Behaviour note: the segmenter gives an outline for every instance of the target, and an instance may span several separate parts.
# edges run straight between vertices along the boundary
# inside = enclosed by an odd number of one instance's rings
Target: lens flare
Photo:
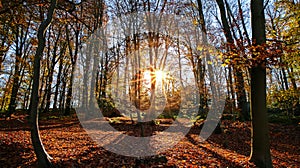
[[[157,82],[161,82],[165,80],[166,78],[166,73],[165,72],[160,70],[156,70],[155,73],[155,77]]]
[[[161,70],[156,70],[153,72],[149,71],[151,70],[147,70],[143,72],[143,79],[145,87],[150,88],[151,88],[151,83],[156,82],[156,84],[162,84],[162,82],[166,80],[167,77],[166,72],[165,72]]]

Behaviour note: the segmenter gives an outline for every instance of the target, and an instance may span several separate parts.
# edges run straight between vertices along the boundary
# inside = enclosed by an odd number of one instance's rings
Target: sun
[[[166,79],[166,72],[165,72],[161,70],[154,70],[154,72],[149,71],[151,70],[147,70],[143,72],[143,79],[145,86],[145,87],[150,88],[151,88],[151,83],[154,82],[154,78],[156,83],[157,84],[162,84]]]
[[[166,73],[165,72],[160,70],[156,70],[155,73],[155,77],[157,82],[161,82],[165,80],[166,78]]]

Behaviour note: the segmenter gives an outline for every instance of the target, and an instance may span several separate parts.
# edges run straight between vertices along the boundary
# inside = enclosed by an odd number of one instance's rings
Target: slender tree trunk
[[[263,168],[267,168],[272,167],[272,164],[270,152],[269,133],[267,117],[266,96],[266,75],[265,60],[259,63],[252,66],[250,75],[251,77],[251,115],[252,119],[251,142],[251,158],[250,160],[254,162],[257,167]],[[251,16],[253,41],[254,45],[261,45],[266,42],[265,23],[264,9],[263,0],[251,0],[251,10],[252,18]],[[257,57],[254,54],[253,57]]]
[[[202,41],[205,48],[208,46],[208,41],[206,25],[203,12],[202,2],[201,0],[197,0],[198,6],[199,18],[201,27],[202,35]],[[215,82],[215,77],[213,72],[213,68],[211,64],[208,64],[207,67],[208,76],[210,81],[210,85],[212,94],[212,103],[213,105],[218,101],[216,97],[217,97],[218,93],[217,92],[216,86],[214,82]],[[209,51],[204,51],[204,54],[207,62],[212,62],[211,60]],[[222,131],[220,126],[220,122],[219,122],[214,132],[217,133],[221,133]]]
[[[289,90],[289,87],[287,77],[286,72],[284,68],[284,67],[281,68],[282,74],[284,85],[286,90]]]
[[[279,89],[284,90],[284,88],[281,78],[280,70],[279,73],[276,69],[273,73],[274,73],[276,80],[274,81],[278,82],[275,84],[277,84],[276,88],[278,89],[281,88]]]
[[[18,39],[23,37],[19,37],[19,27],[17,27],[16,34],[16,54],[15,63],[13,79],[13,85],[11,93],[9,106],[8,108],[8,112],[6,115],[6,117],[10,117],[11,115],[11,114],[15,113],[16,105],[17,96],[19,88],[20,74],[21,73],[20,68],[21,54],[22,48],[21,50],[22,44],[18,41],[21,39]]]
[[[229,24],[227,20],[226,13],[225,5],[223,0],[216,0],[216,1],[218,5],[221,17],[221,21],[222,23],[223,29],[227,42],[227,50],[229,51],[233,51],[235,47],[234,46],[234,41],[231,32]],[[231,94],[232,102],[232,108],[236,108],[235,97],[235,93],[233,83],[232,69],[236,69],[234,67],[234,65],[229,65],[229,81]]]
[[[52,57],[50,64],[50,66],[48,76],[47,94],[46,99],[46,105],[44,111],[47,112],[49,111],[50,107],[52,91],[51,92],[52,88],[53,79],[54,69],[57,62],[56,58],[57,56],[56,51],[57,53],[58,43],[60,39],[61,31],[61,29],[60,28],[56,38],[54,45],[54,47]],[[49,49],[50,51],[50,48]]]
[[[70,77],[69,80],[70,84],[69,82],[68,89],[66,99],[66,108],[64,114],[65,116],[70,115],[71,111],[71,103],[73,92],[73,81],[75,69],[75,63],[74,65],[72,64]]]
[[[229,81],[230,89],[231,99],[232,113],[235,108],[236,108],[235,95],[233,83],[232,70],[232,66],[230,66],[228,67],[229,71],[228,70]]]
[[[59,107],[59,109],[62,111],[60,112],[64,112],[65,104],[65,94],[67,86],[67,81],[66,81],[68,77],[67,78],[68,74],[67,76],[69,70],[66,70],[66,72],[64,72],[64,74],[62,78],[62,87],[60,91]]]
[[[44,112],[48,112],[50,108],[51,98],[52,93],[51,89],[52,89],[53,76],[54,66],[51,67],[52,70],[50,70],[48,80],[47,88],[46,91],[47,89],[46,101],[46,105],[44,111]]]
[[[246,34],[246,39],[249,46],[251,43],[251,42],[247,29],[243,14],[243,8],[242,10],[241,0],[238,0],[239,14],[242,22],[242,26],[244,31],[245,36]]]
[[[95,83],[96,81],[95,86],[95,97],[100,99],[101,98],[100,91],[101,88],[99,83],[100,77],[100,72],[98,67],[97,72],[95,72],[96,74],[96,78]]]
[[[13,85],[10,98],[11,98],[7,115],[7,117],[11,117],[9,116],[14,113],[17,105],[17,101],[19,89],[25,72],[25,66],[27,66],[23,63],[22,59],[26,59],[26,58],[28,55],[27,50],[28,52],[29,45],[25,45],[25,40],[28,34],[29,30],[29,25],[25,28],[21,26],[17,26],[15,33],[15,41],[16,45],[15,50],[15,54],[16,54],[14,71],[13,80]]]
[[[246,121],[250,120],[250,115],[247,106],[247,101],[245,89],[244,84],[243,74],[242,70],[238,67],[235,69],[236,87],[237,97],[237,101],[239,116],[241,120],[246,120]]]
[[[106,91],[108,82],[109,82],[108,79],[109,68],[108,70],[109,66],[109,62],[108,58],[109,60],[108,56],[109,57],[107,53],[105,55],[105,65],[106,65],[104,69],[103,84],[102,88],[103,90],[103,97],[106,97],[107,95]],[[99,62],[98,63],[99,65]]]
[[[77,29],[76,29],[74,33],[75,33],[75,50],[73,55],[71,43],[69,36],[68,26],[66,26],[66,35],[68,44],[69,52],[71,59],[71,72],[69,82],[70,82],[68,86],[68,90],[66,100],[66,107],[64,115],[70,115],[71,111],[71,103],[73,92],[73,81],[75,70],[75,68],[77,60],[79,45],[79,34],[80,26],[78,27],[76,26]]]
[[[99,64],[99,60],[100,54],[103,54],[102,57],[103,60],[103,55],[106,55],[106,53],[99,53],[100,46],[99,41],[95,41],[93,45],[94,45],[93,52],[94,53],[92,57],[93,61],[92,73],[89,94],[89,105],[90,111],[88,115],[89,118],[92,118],[95,113],[96,112],[92,111],[97,102],[95,102],[96,97],[95,96],[95,90],[96,78],[96,74],[98,71]],[[103,89],[101,85],[101,93],[102,95],[104,91],[104,87]],[[102,70],[101,74],[101,76],[103,72]],[[103,66],[107,66],[105,65],[100,65]],[[105,98],[104,96],[102,97],[102,96],[100,97]],[[106,45],[104,44],[103,44],[101,45]],[[102,77],[101,80],[103,80]]]
[[[28,110],[29,109],[30,101],[29,103],[30,97],[30,93],[32,92],[30,92],[33,80],[31,77],[29,84],[27,92],[28,93],[25,97],[24,103],[25,105],[25,109]]]
[[[239,66],[241,65],[233,65],[234,74],[236,86],[237,102],[238,107],[239,115],[242,120],[249,120],[248,110],[244,107],[246,107],[246,95],[244,85],[243,73],[240,67]],[[224,0],[216,0],[220,10],[221,18],[222,23],[225,36],[228,44],[227,43],[227,47],[229,51],[236,52],[238,55],[237,47],[235,46],[233,37],[232,37],[229,24],[227,20],[225,9],[225,5],[223,1]],[[227,11],[228,9],[230,15],[232,15],[232,13],[227,2],[226,1]],[[240,29],[238,29],[239,33],[242,38],[242,34]],[[234,23],[236,23],[236,21],[233,17]],[[234,35],[235,38],[235,36],[234,31],[232,31]]]
[[[90,68],[91,57],[92,49],[93,48],[92,43],[91,44],[87,46],[87,51],[86,55],[87,55],[85,59],[84,60],[84,66],[83,71],[84,69],[83,75],[84,73],[83,80],[83,85],[82,94],[83,98],[82,103],[82,108],[86,110],[87,114],[89,112],[88,105],[88,84]],[[101,94],[101,89],[100,92],[99,94]],[[85,115],[88,116],[88,115],[89,114]]]
[[[63,44],[63,46],[60,53],[59,64],[58,72],[57,76],[56,85],[54,96],[53,110],[54,109],[58,108],[57,107],[57,104],[59,92],[59,88],[61,84],[61,79],[63,68],[63,57],[64,59],[63,55],[65,54],[66,48],[66,44]]]
[[[46,92],[47,92],[45,88],[47,85],[47,83],[48,81],[44,82],[43,82],[40,84],[39,93],[39,97],[42,98],[39,102],[40,106],[39,105],[39,109],[44,109],[45,99]],[[47,71],[46,73],[46,68],[44,68],[42,76],[40,81],[43,81],[46,79],[46,75]]]
[[[32,92],[31,91],[30,112],[31,136],[31,139],[34,149],[38,161],[39,167],[47,168],[48,167],[54,167],[50,160],[51,158],[46,151],[44,147],[41,139],[39,134],[38,119],[38,104],[39,100],[38,91],[39,87],[40,69],[40,62],[45,46],[45,32],[51,23],[56,6],[57,0],[51,0],[51,3],[48,11],[46,20],[42,21],[42,22],[39,27],[38,32],[38,46],[34,59],[33,81]]]

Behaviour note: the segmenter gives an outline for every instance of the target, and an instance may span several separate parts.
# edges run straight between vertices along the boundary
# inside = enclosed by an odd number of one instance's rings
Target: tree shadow
[[[18,120],[3,120],[1,121],[0,122],[0,130],[3,131],[30,131],[30,125],[27,121],[25,122]],[[42,123],[39,125],[39,129],[42,130],[52,129],[59,128],[72,127],[70,126],[78,125],[79,123],[79,121],[71,121],[67,122],[63,122],[59,123],[55,122],[50,123]]]
[[[11,142],[8,144],[7,144],[0,140],[0,167],[2,168],[21,167],[34,167],[36,166],[36,162],[27,162],[29,161],[25,158],[28,158],[29,155],[33,154],[33,150],[31,147],[27,147],[22,144],[18,142]]]
[[[201,144],[200,142],[192,137],[191,134],[188,134],[186,137],[190,143],[191,142],[194,145],[198,147],[199,149],[200,151],[200,149],[206,151],[206,153],[212,154],[211,155],[212,157],[217,158],[221,161],[221,167],[225,167],[229,165],[232,167],[240,168],[245,167],[233,161],[228,158],[225,157],[217,153],[217,152],[202,145]]]
[[[222,128],[222,133],[212,133],[208,139],[209,141],[214,143],[220,145],[222,148],[227,149],[234,151],[239,154],[246,156],[250,156],[251,147],[250,149],[251,134],[250,130],[246,125],[242,127],[237,127],[228,125],[229,124],[227,123],[223,124],[221,126],[226,128]],[[189,135],[200,135],[201,129],[203,127],[193,127],[188,134]]]
[[[176,166],[170,166],[166,165],[167,161],[168,161],[166,157],[164,155],[152,156],[153,157],[138,158],[126,156],[119,155],[112,152],[108,151],[101,147],[89,147],[89,149],[84,151],[79,155],[76,156],[76,159],[69,159],[61,161],[56,162],[55,165],[62,168],[67,167],[85,168],[88,167],[108,167],[112,168],[127,167],[132,167],[136,168],[145,167],[154,167],[158,165],[160,165],[164,167],[170,168]]]

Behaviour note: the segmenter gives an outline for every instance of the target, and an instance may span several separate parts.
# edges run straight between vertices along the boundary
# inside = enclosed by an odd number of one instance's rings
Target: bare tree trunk
[[[233,65],[234,74],[236,86],[237,101],[239,114],[242,120],[249,120],[248,110],[246,110],[246,95],[244,85],[243,73],[239,65]],[[231,34],[230,27],[226,17],[225,6],[223,0],[216,0],[220,10],[222,24],[226,39],[228,44],[227,45],[228,50],[234,52],[238,52],[237,49],[237,48],[234,43],[234,40]],[[230,15],[232,15],[232,13],[227,2],[226,1],[227,11],[228,9]],[[240,29],[238,29],[239,33],[242,38],[242,34]],[[233,17],[235,24],[236,22],[236,21]],[[233,34],[235,35],[234,31],[232,31]],[[240,40],[243,41],[243,40],[244,39]]]
[[[281,68],[281,70],[283,79],[284,87],[285,85],[285,90],[289,90],[289,87],[287,77],[286,72],[284,67]]]
[[[198,6],[199,18],[201,27],[202,35],[202,41],[204,46],[207,47],[208,43],[208,41],[206,25],[203,12],[202,2],[201,0],[197,0]],[[212,103],[214,104],[215,101],[217,101],[216,96],[217,98],[216,86],[214,82],[215,82],[215,77],[213,72],[213,68],[211,64],[208,64],[207,66],[209,81],[210,79],[210,84],[212,95]],[[210,54],[209,51],[203,51],[205,52],[204,54],[207,61],[207,62],[211,62]],[[222,133],[221,127],[220,126],[220,122],[219,122],[215,130],[215,133]]]
[[[239,116],[241,120],[244,120],[249,121],[250,119],[250,115],[247,106],[247,101],[245,89],[244,84],[243,74],[242,70],[238,67],[236,67],[235,72],[236,83],[237,101]]]
[[[15,63],[13,79],[13,85],[11,93],[9,106],[8,108],[8,112],[6,115],[6,117],[10,117],[11,115],[11,114],[15,113],[16,108],[16,104],[17,96],[19,88],[20,75],[21,71],[20,68],[21,60],[22,42],[19,42],[20,38],[22,38],[23,37],[19,37],[20,30],[21,31],[19,27],[17,27],[16,34],[16,52]]]
[[[53,78],[54,70],[55,66],[57,63],[58,62],[56,56],[57,58],[57,54],[56,54],[58,47],[58,43],[60,39],[61,33],[61,29],[57,30],[59,31],[56,38],[54,45],[53,52],[51,60],[49,67],[51,68],[49,68],[48,79],[47,91],[46,100],[46,105],[44,111],[44,112],[48,112],[50,108],[51,99],[52,91],[51,92],[52,88]],[[50,51],[50,48],[49,49]]]
[[[69,77],[69,82],[67,94],[66,99],[66,106],[64,114],[66,116],[71,114],[71,103],[73,92],[73,81],[75,69],[75,64],[73,65],[72,63],[70,78]]]
[[[251,43],[251,42],[247,29],[243,14],[242,5],[241,4],[241,0],[238,0],[238,4],[240,17],[242,22],[242,26],[244,31],[245,36],[246,34],[246,39],[249,46]]]
[[[236,108],[235,98],[235,94],[234,90],[232,73],[232,66],[229,66],[228,69],[229,69],[228,73],[229,79],[230,89],[231,99],[232,113],[235,107]]]
[[[68,26],[66,26],[66,34],[69,51],[69,52],[71,59],[71,72],[69,82],[70,82],[68,86],[68,90],[66,100],[66,108],[64,114],[65,115],[70,115],[71,111],[71,103],[73,92],[73,81],[77,59],[80,42],[79,39],[80,38],[79,35],[80,25],[78,26],[76,26],[75,35],[75,50],[73,55],[71,43],[69,36],[70,37],[68,29]]]
[[[39,87],[39,92],[38,94],[40,98],[41,98],[43,99],[39,100],[39,108],[42,109],[43,109],[44,105],[44,102],[45,98],[44,100],[45,93],[44,89],[46,84],[46,82],[42,82]],[[40,70],[43,72],[41,72],[42,74],[40,78],[40,81],[44,81],[46,75],[46,71],[44,70]]]
[[[95,113],[95,112],[90,110],[92,110],[95,108],[93,108],[97,102],[95,102],[95,90],[96,78],[96,74],[98,71],[99,64],[99,60],[100,54],[105,54],[107,53],[102,53],[96,52],[100,50],[100,45],[99,41],[95,41],[93,45],[94,45],[93,52],[98,54],[93,54],[92,58],[93,60],[92,73],[89,94],[89,106],[87,107],[91,108],[89,110],[90,115],[89,113],[88,116],[85,117],[92,118]],[[103,90],[100,89],[104,89],[104,88],[99,89],[101,90],[101,91],[103,95]],[[101,74],[101,76],[103,72],[102,70]],[[107,65],[103,65],[101,66],[105,66]],[[103,80],[102,78],[101,80]],[[104,96],[103,98],[105,98]],[[103,55],[102,56],[103,58]]]
[[[223,28],[222,28],[224,32],[227,43],[227,49],[228,51],[232,51],[234,47],[234,41],[231,32],[229,24],[227,20],[226,13],[225,5],[223,0],[216,0],[217,4],[219,8],[221,19],[222,24]],[[235,92],[234,88],[233,83],[232,69],[235,69],[233,65],[229,65],[228,70],[229,70],[228,74],[229,78],[230,89],[231,97],[231,106],[233,112],[233,108],[236,108],[235,97]]]
[[[265,60],[257,64],[252,66],[250,75],[251,77],[251,115],[252,119],[251,142],[251,160],[255,163],[257,167],[266,168],[272,167],[272,164],[270,152],[269,133],[267,116],[266,97],[266,71]],[[252,18],[251,16],[253,41],[254,45],[261,45],[266,42],[265,23],[264,9],[263,0],[251,0],[251,10]]]
[[[46,151],[44,147],[41,139],[39,134],[38,119],[38,104],[39,100],[38,91],[39,87],[40,69],[40,62],[45,46],[45,32],[51,23],[56,6],[57,0],[51,0],[51,2],[48,13],[47,14],[47,19],[43,21],[42,22],[39,27],[38,32],[38,46],[34,59],[33,81],[32,92],[31,91],[30,112],[31,136],[31,139],[34,149],[38,161],[39,167],[47,168],[48,167],[54,167],[52,163],[51,162],[51,158]]]
[[[85,59],[84,60],[84,66],[83,70],[84,70],[83,82],[82,97],[83,95],[82,100],[82,108],[87,110],[87,114],[89,110],[88,107],[88,85],[89,75],[90,69],[89,71],[91,59],[92,47],[93,49],[92,42],[91,44],[87,46],[87,51],[86,55],[87,55]],[[88,114],[87,115],[88,117]]]
[[[66,48],[66,44],[64,44],[61,50],[60,55],[59,64],[58,73],[56,78],[57,78],[56,82],[56,86],[55,90],[54,97],[53,109],[56,109],[57,108],[57,104],[59,92],[59,89],[61,82],[63,66],[63,55],[65,54]]]
[[[24,97],[24,109],[28,110],[29,108],[30,101],[29,103],[30,97],[30,92],[32,84],[33,79],[31,77],[28,88],[27,93]]]
[[[67,86],[67,82],[69,67],[64,70],[65,72],[63,74],[62,81],[62,85],[60,91],[59,107],[59,108],[62,113],[64,112],[65,104],[65,94]]]

